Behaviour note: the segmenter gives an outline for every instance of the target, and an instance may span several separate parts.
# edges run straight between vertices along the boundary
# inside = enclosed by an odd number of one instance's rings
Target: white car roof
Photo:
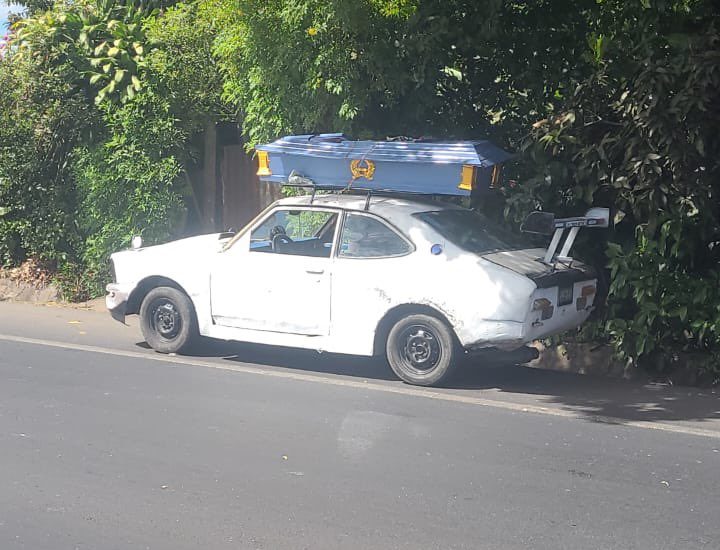
[[[456,209],[463,208],[448,202],[421,197],[415,198],[410,198],[393,196],[373,195],[370,199],[368,211],[390,220],[394,218],[408,216],[421,212]],[[313,206],[340,208],[348,210],[365,211],[367,196],[355,194],[333,194],[316,195],[313,200],[309,195],[290,197],[279,200],[276,204],[283,206],[307,206],[311,204],[311,198]]]

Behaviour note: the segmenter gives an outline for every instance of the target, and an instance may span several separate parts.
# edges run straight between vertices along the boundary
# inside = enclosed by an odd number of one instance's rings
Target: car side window
[[[374,258],[398,256],[407,254],[413,250],[410,243],[389,226],[370,216],[348,213],[343,226],[339,256],[347,258]]]
[[[335,230],[338,214],[333,212],[310,210],[279,210],[270,215],[267,219],[252,231],[250,239],[250,252],[260,252],[317,257],[330,257],[335,234]]]

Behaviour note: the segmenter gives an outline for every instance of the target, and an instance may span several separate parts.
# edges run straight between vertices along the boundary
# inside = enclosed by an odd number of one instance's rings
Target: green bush
[[[718,372],[717,355],[720,351],[720,269],[710,270],[701,276],[674,260],[667,248],[671,245],[665,237],[671,229],[671,223],[667,222],[660,229],[661,239],[648,238],[643,228],[638,228],[636,243],[626,251],[613,242],[608,247],[609,264],[611,271],[610,300],[611,306],[606,327],[621,358],[635,360],[639,358],[651,361],[654,369],[660,371],[668,370],[678,361],[678,352],[702,352],[695,356],[697,368]]]
[[[0,265],[13,265],[31,256],[59,263],[74,255],[78,237],[75,215],[75,190],[68,158],[70,151],[90,133],[97,117],[88,107],[84,95],[67,80],[75,74],[71,67],[63,65],[52,69],[38,61],[27,58],[7,56],[0,61]]]
[[[642,32],[634,34],[630,26],[596,50],[594,74],[578,84],[561,111],[538,123],[525,149],[525,169],[531,176],[508,194],[507,215],[517,218],[537,205],[565,214],[593,204],[612,206],[615,224],[605,239],[586,236],[575,249],[588,252],[596,264],[609,268],[608,306],[599,322],[622,359],[655,370],[669,369],[684,356],[692,357],[696,366],[719,373],[720,253],[720,140],[716,131],[720,124],[720,74],[717,63],[720,53],[720,35],[712,22],[719,10],[708,2],[697,2],[689,12],[680,4],[631,12]]]
[[[108,278],[107,259],[111,253],[128,245],[133,234],[141,234],[150,245],[181,235],[185,221],[185,201],[193,192],[182,170],[194,160],[190,142],[207,124],[226,116],[221,103],[221,81],[211,53],[213,21],[198,19],[196,4],[166,7],[175,2],[123,3],[90,0],[73,3],[56,3],[49,11],[39,10],[18,25],[14,39],[0,62],[0,262],[12,266],[31,256],[52,261],[58,270],[58,280],[66,298],[82,299],[100,294]]]

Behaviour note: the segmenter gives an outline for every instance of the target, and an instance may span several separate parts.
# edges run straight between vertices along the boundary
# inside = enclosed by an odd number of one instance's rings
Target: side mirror
[[[532,233],[546,235],[552,234],[555,230],[555,215],[547,212],[534,211],[527,216],[521,226],[521,231],[527,233]]]

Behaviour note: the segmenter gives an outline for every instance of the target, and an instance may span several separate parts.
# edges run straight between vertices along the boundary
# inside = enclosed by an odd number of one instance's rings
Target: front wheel
[[[144,299],[140,309],[140,319],[141,329],[147,343],[155,350],[162,353],[178,353],[187,350],[197,336],[197,323],[194,308],[189,298],[180,290],[170,287],[157,287],[149,292]]]
[[[452,330],[441,320],[432,316],[421,314],[414,314],[399,320],[392,328],[389,333],[386,346],[387,359],[392,369],[398,377],[409,384],[427,386],[438,384],[449,376],[453,369],[457,360],[458,350]]]

